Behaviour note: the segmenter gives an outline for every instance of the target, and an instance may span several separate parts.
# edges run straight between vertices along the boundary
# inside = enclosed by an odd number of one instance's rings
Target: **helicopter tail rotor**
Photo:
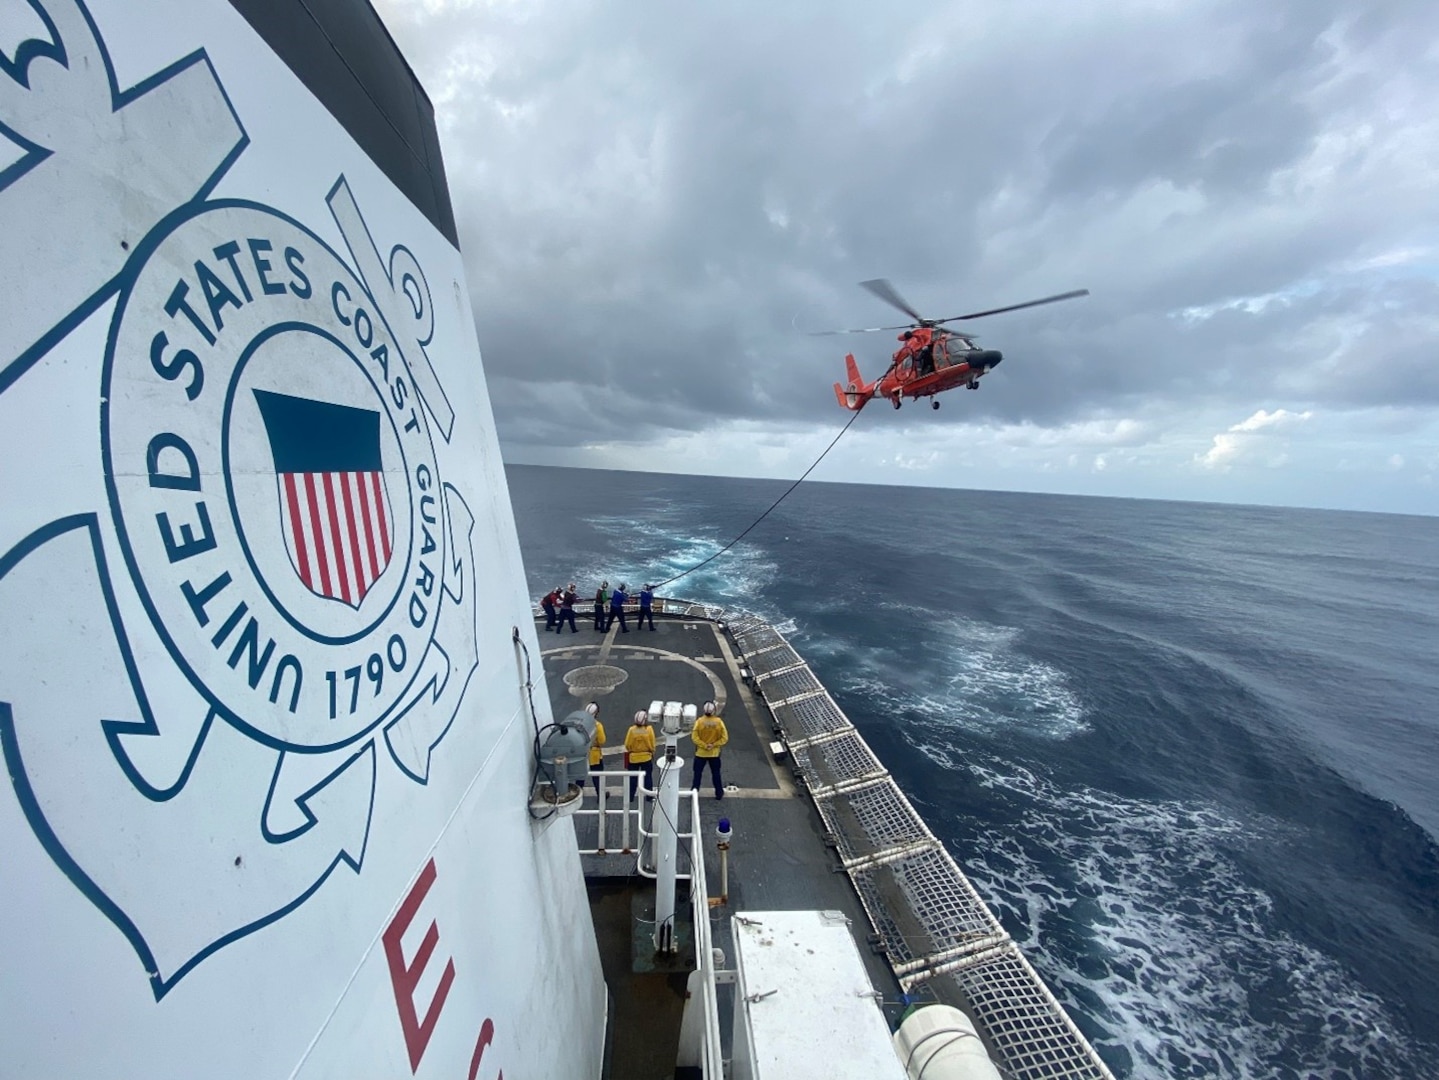
[[[840,406],[854,412],[859,411],[874,396],[876,383],[866,383],[860,373],[852,352],[846,356],[846,369],[847,383],[843,385],[837,382],[833,384],[836,397]]]

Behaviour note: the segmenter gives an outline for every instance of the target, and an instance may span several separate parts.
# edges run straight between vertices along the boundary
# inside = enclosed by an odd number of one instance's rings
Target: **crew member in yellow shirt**
[[[641,710],[636,712],[632,726],[628,729],[625,739],[625,748],[627,755],[629,769],[642,771],[647,792],[653,790],[653,756],[655,748],[655,736],[646,711]],[[630,784],[630,798],[634,799],[636,790],[636,778],[632,777]]]
[[[710,767],[715,788],[715,798],[723,800],[724,794],[721,773],[721,751],[728,741],[727,729],[721,717],[716,714],[716,705],[713,701],[704,703],[703,713],[693,727],[692,736],[695,748],[695,757],[692,790],[698,791],[706,762]]]
[[[592,774],[605,769],[602,750],[606,743],[606,735],[604,727],[598,716],[599,711],[597,703],[592,701],[585,707],[585,711],[594,718],[594,728],[588,753],[589,768]],[[599,776],[592,776],[593,781],[597,797],[598,797],[601,782]]]

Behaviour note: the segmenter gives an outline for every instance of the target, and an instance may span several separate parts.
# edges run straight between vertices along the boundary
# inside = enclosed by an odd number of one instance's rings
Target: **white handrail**
[[[638,830],[642,836],[652,835],[644,831],[641,823],[632,823],[632,817],[637,817],[643,805],[642,799],[653,794],[647,789],[637,788],[638,800],[630,797],[630,778],[642,783],[642,774],[637,771],[614,772],[608,771],[594,771],[587,782],[598,782],[598,802],[596,808],[576,810],[576,818],[596,818],[596,846],[592,848],[579,848],[579,854],[587,855],[631,854],[635,850],[631,847],[632,829]],[[620,820],[621,847],[618,852],[609,851],[607,844],[610,820],[618,816]],[[612,808],[608,803],[617,787],[620,807]]]
[[[723,1080],[723,1051],[719,1024],[717,987],[709,913],[709,901],[703,851],[699,834],[700,811],[698,791],[681,792],[681,807],[688,798],[690,830],[675,830],[680,841],[687,842],[690,866],[690,873],[677,873],[675,877],[689,882],[694,945],[696,956],[696,972],[700,977],[700,1005],[705,1020],[701,1067],[705,1080]],[[622,819],[623,853],[635,854],[638,873],[653,880],[655,871],[642,865],[643,839],[654,839],[656,831],[645,828],[640,810],[645,801],[653,801],[654,792],[641,788],[638,802],[632,802],[629,795],[629,778],[642,778],[641,772],[603,772],[591,773],[591,779],[600,781],[597,808],[577,810],[576,816],[594,816],[597,820],[597,848],[580,848],[581,855],[610,855],[605,846],[608,819],[618,814]],[[638,818],[636,827],[641,841],[633,852],[629,848],[631,813]],[[620,790],[621,807],[613,810],[607,806],[607,797],[616,785]]]
[[[690,837],[691,884],[690,888],[697,970],[701,978],[701,993],[705,1024],[705,1033],[702,1061],[702,1072],[706,1080],[723,1080],[723,1058],[718,1013],[718,995],[714,965],[704,853],[698,846],[700,815],[698,791],[689,791],[691,832],[681,835]]]

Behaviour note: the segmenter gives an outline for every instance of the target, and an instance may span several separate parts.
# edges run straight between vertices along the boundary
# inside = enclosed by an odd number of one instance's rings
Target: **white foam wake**
[[[842,664],[838,690],[861,699],[878,714],[899,718],[912,727],[911,737],[939,758],[957,729],[983,735],[1020,734],[1049,739],[1065,739],[1088,730],[1083,704],[1062,670],[1024,654],[1019,631],[949,615],[926,622],[913,639],[909,653],[891,648],[850,647],[820,638],[802,638],[801,652],[833,658]]]
[[[697,570],[687,573],[723,548],[725,541],[694,528],[693,512],[673,504],[646,506],[642,513],[643,527],[633,518],[602,514],[584,520],[601,534],[614,538],[614,548],[622,557],[590,556],[577,571],[577,580],[610,581],[612,586],[623,580],[636,592],[647,581],[658,583],[681,573],[685,576],[659,590],[662,595],[688,598],[722,607],[740,607],[760,615],[784,632],[782,613],[764,610],[764,589],[778,577],[778,566],[756,544],[738,544]]]
[[[1122,799],[1109,792],[1060,790],[1043,777],[1012,765],[966,765],[982,783],[1020,798],[1024,820],[985,831],[972,849],[955,851],[956,857],[1067,1006],[1088,1013],[1110,1033],[1098,1042],[1125,1046],[1134,1059],[1134,1076],[1211,1075],[1258,1077],[1310,1073],[1327,1075],[1342,1062],[1350,1075],[1401,1075],[1412,1056],[1381,999],[1369,993],[1337,962],[1277,926],[1270,898],[1250,885],[1230,853],[1259,834],[1282,829],[1276,821],[1240,822],[1213,807]],[[1056,881],[1054,863],[1065,865],[1067,882]]]

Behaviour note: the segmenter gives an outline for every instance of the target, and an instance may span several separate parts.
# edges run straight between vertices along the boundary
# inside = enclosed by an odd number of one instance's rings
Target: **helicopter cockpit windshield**
[[[935,344],[934,355],[936,368],[944,368],[966,362],[969,354],[978,348],[972,341],[963,335],[952,333]]]

